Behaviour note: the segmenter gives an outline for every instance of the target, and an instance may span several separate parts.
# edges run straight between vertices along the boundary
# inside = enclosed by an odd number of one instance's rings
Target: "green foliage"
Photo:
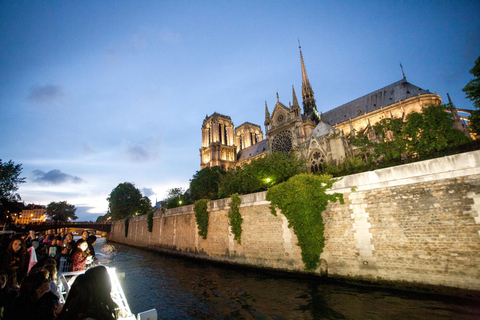
[[[139,207],[137,212],[139,216],[140,215],[142,215],[149,214],[151,211],[152,213],[152,206],[151,202],[149,198],[145,196],[143,196],[140,201]]]
[[[207,205],[209,201],[208,199],[202,199],[195,201],[194,206],[195,215],[197,224],[199,229],[198,234],[203,237],[203,240],[207,238],[209,219],[209,214],[207,210]]]
[[[125,237],[129,237],[128,236],[129,223],[130,217],[127,217],[124,222],[125,228]]]
[[[25,183],[25,178],[20,177],[22,169],[21,164],[16,164],[11,160],[4,162],[0,159],[0,221],[4,222],[12,220],[8,213],[17,213],[21,212],[21,203],[18,203],[21,199],[20,195],[16,192],[18,189],[20,183]]]
[[[153,210],[150,210],[150,211],[147,216],[147,219],[148,231],[151,232],[153,231],[153,218],[154,214]]]
[[[332,163],[327,163],[322,165],[323,169],[323,172],[317,172],[318,175],[325,174],[331,175],[334,177],[342,176],[362,172],[368,170],[371,166],[364,161],[360,156],[345,158],[344,161],[337,165]]]
[[[291,177],[299,173],[305,172],[305,161],[298,159],[294,153],[275,152],[264,157],[255,159],[248,163],[236,168],[235,170],[228,171],[221,179],[218,192],[220,198],[227,197],[235,193],[245,194],[263,191],[267,190],[271,186],[278,184],[287,180]]]
[[[228,217],[229,217],[229,223],[231,227],[232,232],[234,236],[234,240],[237,240],[238,244],[241,244],[241,237],[242,229],[241,224],[242,226],[243,219],[241,216],[239,209],[240,208],[241,200],[238,194],[239,193],[237,193],[231,195],[230,210]]]
[[[53,221],[58,222],[67,222],[70,218],[71,220],[75,220],[78,218],[75,214],[76,210],[75,206],[67,203],[66,201],[61,201],[63,202],[51,202],[47,207],[47,211],[46,213]]]
[[[450,113],[446,113],[446,105],[430,105],[421,113],[412,113],[408,115],[402,129],[402,137],[406,144],[406,152],[411,157],[416,157],[423,159],[430,157],[449,147],[462,145],[471,141],[461,131],[454,129]]]
[[[140,211],[142,206],[142,195],[139,189],[136,188],[133,184],[128,182],[124,182],[119,184],[116,188],[114,188],[107,199],[109,206],[111,214],[112,220],[117,220],[125,218],[134,215]]]
[[[216,165],[215,167],[207,167],[201,170],[196,172],[196,173],[191,180],[190,187],[191,196],[193,200],[205,199],[209,199],[213,200],[218,199],[218,190],[221,179],[225,175],[225,171]]]
[[[167,196],[166,198],[162,200],[163,204],[162,206],[167,209],[174,208],[182,206],[189,204],[193,203],[192,202],[189,196],[185,191],[183,188],[179,187],[177,188],[173,188],[168,190],[167,192]]]
[[[322,217],[322,213],[326,208],[329,202],[334,202],[338,201],[343,204],[343,195],[339,193],[327,194],[327,190],[331,188],[333,184],[336,180],[329,175],[298,174],[287,181],[269,189],[265,198],[271,202],[271,210],[272,214],[276,215],[275,208],[279,208],[288,220],[289,227],[293,227],[294,232],[297,236],[299,245],[302,251],[302,259],[305,265],[305,270],[310,271],[315,270],[318,265],[320,256],[324,247],[324,226]]]
[[[352,164],[347,161],[337,167],[330,164],[326,165],[324,172],[337,176],[369,170],[447,155],[478,149],[477,145],[460,131],[453,128],[452,116],[446,105],[427,105],[423,113],[412,113],[407,116],[404,123],[401,119],[383,119],[363,133],[349,139],[352,145],[356,146],[365,164],[362,171],[360,164],[355,162]],[[368,139],[368,135],[376,135],[373,141]]]
[[[473,101],[474,106],[477,110],[474,110],[469,118],[469,127],[472,133],[480,135],[480,56],[475,62],[474,66],[469,72],[475,77],[462,89],[466,94],[467,98]]]
[[[16,164],[11,160],[4,163],[0,158],[0,199],[7,199],[12,201],[21,200],[20,194],[15,193],[18,189],[18,185],[25,182],[25,178],[19,178],[22,170],[22,164]]]

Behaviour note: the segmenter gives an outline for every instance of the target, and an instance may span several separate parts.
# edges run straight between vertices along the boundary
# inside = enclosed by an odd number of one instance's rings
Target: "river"
[[[480,301],[459,298],[350,285],[328,280],[305,278],[265,273],[256,270],[236,268],[199,261],[174,257],[114,243],[107,243],[100,238],[95,247],[100,263],[114,267],[126,276],[121,281],[127,299],[134,314],[154,308],[158,311],[159,319],[473,319],[480,319]]]

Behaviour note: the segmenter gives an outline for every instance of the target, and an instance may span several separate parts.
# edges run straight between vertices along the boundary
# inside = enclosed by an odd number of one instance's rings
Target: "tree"
[[[252,160],[251,162],[228,172],[222,178],[219,187],[219,197],[228,197],[234,193],[245,194],[267,190],[271,186],[287,181],[291,177],[305,171],[305,162],[297,157],[294,153],[278,152],[274,152],[263,157]]]
[[[480,133],[480,56],[476,61],[474,67],[469,71],[474,77],[462,90],[466,93],[466,97],[473,101],[474,106],[477,110],[473,110],[469,119],[469,126],[472,133],[479,135]]]
[[[148,197],[144,196],[141,199],[139,208],[138,213],[139,211],[139,215],[144,215],[149,213],[154,210],[152,210],[152,206],[151,201]]]
[[[61,201],[63,202],[51,202],[47,207],[47,214],[53,221],[58,222],[66,222],[70,219],[71,220],[75,220],[79,218],[75,215],[76,210],[75,206],[67,203],[66,201]]]
[[[163,207],[167,208],[168,209],[177,207],[188,204],[190,202],[185,190],[180,187],[176,187],[178,188],[172,188],[167,191],[167,195],[165,199],[163,199]]]
[[[124,182],[115,187],[107,198],[107,202],[108,200],[112,219],[114,220],[118,220],[134,215],[139,212],[142,204],[142,195],[139,189],[136,188],[133,184],[128,182]]]
[[[18,189],[20,183],[25,183],[25,177],[20,177],[22,169],[21,164],[16,164],[11,160],[4,163],[0,158],[0,220],[6,221],[10,219],[6,217],[8,212],[15,212],[17,213],[21,211],[21,207],[17,201],[21,200],[20,194],[16,193]]]
[[[425,109],[423,113],[412,113],[408,115],[402,129],[403,138],[407,144],[407,151],[410,156],[417,157],[421,159],[433,156],[446,149],[453,146],[459,146],[470,141],[461,131],[453,128],[452,118],[450,113],[446,112],[447,106],[443,105],[430,105]]]
[[[197,171],[191,180],[190,186],[191,196],[193,200],[208,199],[213,200],[218,199],[218,190],[221,179],[225,175],[225,171],[216,165],[215,167],[207,167],[199,171]]]

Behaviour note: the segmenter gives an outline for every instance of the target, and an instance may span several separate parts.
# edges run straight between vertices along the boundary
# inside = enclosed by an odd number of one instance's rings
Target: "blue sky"
[[[445,102],[449,93],[457,108],[472,109],[472,104],[461,90],[471,78],[469,72],[480,53],[480,2],[476,1],[0,1],[0,159],[22,164],[27,183],[21,185],[19,193],[26,203],[47,204],[53,201],[66,201],[76,206],[79,220],[94,220],[108,210],[107,195],[121,182],[131,182],[154,202],[164,198],[168,189],[175,187],[188,188],[189,180],[200,169],[201,125],[205,116],[217,112],[230,116],[236,126],[248,121],[263,126],[265,100],[271,111],[276,101],[276,91],[284,105],[292,100],[290,87],[295,86],[298,95],[301,90],[301,74],[298,42],[300,38],[308,76],[314,91],[319,112],[324,112],[401,79],[400,62],[410,83],[439,94]]]

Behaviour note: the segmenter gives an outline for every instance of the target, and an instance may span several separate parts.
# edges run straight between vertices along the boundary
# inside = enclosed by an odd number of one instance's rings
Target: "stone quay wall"
[[[330,204],[322,214],[325,225],[325,244],[320,266],[314,273],[318,275],[328,273],[329,277],[376,282],[402,283],[408,286],[433,286],[480,291],[480,150],[462,154],[347,176],[335,183],[331,191],[344,193],[345,204]],[[233,239],[228,220],[230,198],[209,202],[209,223],[207,240],[199,236],[192,205],[155,213],[152,232],[148,231],[146,216],[130,218],[128,234],[125,238],[125,221],[115,222],[108,240],[158,251],[242,265],[302,273],[304,268],[296,236],[279,210],[276,217],[271,214],[265,192],[241,196],[240,212],[243,218],[241,244]]]

